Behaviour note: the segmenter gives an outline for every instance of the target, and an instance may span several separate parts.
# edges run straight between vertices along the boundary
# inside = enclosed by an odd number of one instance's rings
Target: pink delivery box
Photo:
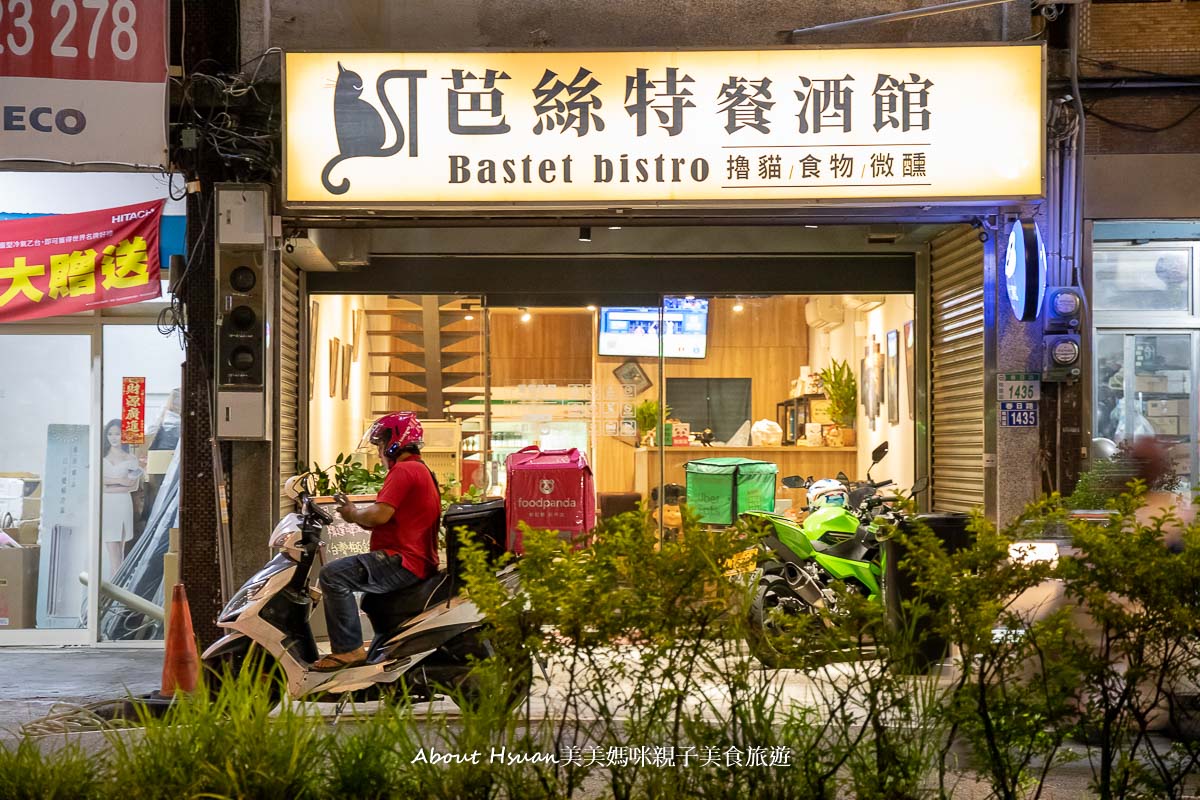
[[[524,523],[533,528],[554,530],[580,545],[595,523],[595,497],[593,477],[585,455],[576,449],[543,451],[533,445],[510,455],[506,461],[507,483],[506,498],[508,549],[517,554],[523,553],[523,539],[519,525]]]

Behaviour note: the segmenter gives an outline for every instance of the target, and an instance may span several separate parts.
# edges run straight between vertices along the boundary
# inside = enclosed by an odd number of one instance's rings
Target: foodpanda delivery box
[[[595,498],[593,476],[585,456],[576,449],[543,451],[533,445],[510,455],[506,461],[507,483],[506,497],[508,549],[517,554],[524,553],[520,524],[524,523],[531,527],[557,531],[571,541],[581,540],[595,525]]]

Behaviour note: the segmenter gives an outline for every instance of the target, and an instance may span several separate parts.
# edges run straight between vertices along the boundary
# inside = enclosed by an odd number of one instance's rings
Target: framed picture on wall
[[[888,420],[890,424],[898,424],[900,420],[899,406],[899,333],[896,329],[886,333],[886,388],[888,412]]]
[[[621,385],[634,386],[633,395],[641,394],[653,385],[646,373],[637,361],[629,359],[613,370],[613,374]]]
[[[340,373],[339,362],[342,348],[341,347],[340,339],[336,337],[332,337],[328,342],[329,356],[329,397],[334,398],[337,396],[337,390],[340,377]]]
[[[351,363],[353,356],[353,345],[344,343],[342,351],[341,372],[341,398],[346,401],[349,395],[351,371]]]
[[[905,371],[907,382],[908,410],[908,418],[911,420],[915,419],[915,384],[914,380],[915,368],[915,340],[914,323],[911,319],[903,325],[904,335]]]
[[[319,302],[313,301],[310,306],[309,316],[308,335],[306,346],[308,350],[308,399],[312,401],[316,370],[316,355],[317,351],[316,344],[319,315]]]
[[[355,309],[352,313],[352,335],[351,350],[352,360],[356,363],[359,359],[364,330],[365,316],[365,311],[362,309]]]

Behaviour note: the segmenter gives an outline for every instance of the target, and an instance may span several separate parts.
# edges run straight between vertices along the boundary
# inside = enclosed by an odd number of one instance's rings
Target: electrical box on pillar
[[[1082,370],[1081,355],[1082,354],[1080,336],[1076,334],[1057,334],[1046,336],[1043,341],[1044,361],[1042,380],[1050,382],[1071,382],[1079,379]]]
[[[1048,290],[1044,328],[1046,333],[1075,333],[1079,331],[1082,321],[1083,302],[1079,290],[1073,287],[1053,287]]]
[[[274,254],[271,247],[268,187],[260,184],[219,184],[215,187],[216,287],[216,337],[214,376],[216,387],[216,436],[221,439],[261,441],[270,439],[271,349],[271,312],[275,283]]]

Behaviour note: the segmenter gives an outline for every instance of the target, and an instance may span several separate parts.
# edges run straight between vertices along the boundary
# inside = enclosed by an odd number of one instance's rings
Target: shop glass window
[[[1094,455],[1106,456],[1142,437],[1154,437],[1167,447],[1175,474],[1186,491],[1192,484],[1192,454],[1195,447],[1193,401],[1193,333],[1187,332],[1137,333],[1118,331],[1101,331],[1096,336]]]
[[[377,467],[377,455],[355,450],[366,428],[377,418],[390,412],[415,411],[425,428],[424,456],[446,493],[488,488],[483,456],[487,437],[484,345],[485,313],[480,297],[421,295],[333,295],[313,295],[309,308],[309,409],[308,446],[309,468],[334,477],[338,460],[351,460],[372,471]],[[344,545],[365,550],[365,540]]]
[[[1094,294],[1094,307],[1096,311],[1190,311],[1193,280],[1192,252],[1190,248],[1162,246],[1137,246],[1108,249],[1096,247],[1093,254]]]
[[[170,530],[178,527],[180,476],[178,449],[181,427],[181,364],[185,355],[177,336],[163,336],[154,325],[105,325],[103,332],[102,428],[99,479],[101,483],[100,551],[102,580],[99,604],[99,633],[102,641],[162,639],[162,624],[148,610],[164,605],[162,558],[168,550]],[[116,592],[127,592],[145,603],[121,602]]]
[[[93,538],[92,477],[95,473],[91,429],[91,337],[87,335],[0,335],[0,415],[5,421],[5,433],[0,439],[0,530],[20,547],[0,547],[0,580],[4,581],[5,611],[0,614],[0,631],[14,629],[82,629],[88,624],[88,591],[79,576],[90,571]]]

